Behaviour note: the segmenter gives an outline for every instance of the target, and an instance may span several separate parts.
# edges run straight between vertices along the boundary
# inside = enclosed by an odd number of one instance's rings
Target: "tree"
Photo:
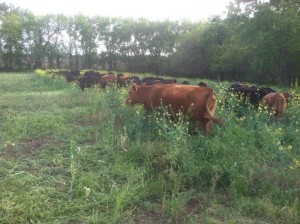
[[[65,28],[65,23],[63,17],[60,16],[50,15],[35,17],[34,15],[30,14],[26,19],[23,33],[25,42],[26,48],[25,50],[30,57],[34,64],[34,68],[41,68],[45,67],[45,56],[47,55],[47,51],[53,47],[57,41],[59,37],[62,38],[62,33]]]
[[[80,14],[75,16],[74,17],[74,25],[72,33],[74,38],[75,42],[76,49],[77,53],[81,54],[82,56],[82,67],[85,68],[93,68],[95,63],[96,63],[97,48],[96,39],[96,25],[94,20],[90,18]],[[78,41],[78,46],[76,42],[76,41]]]
[[[97,17],[95,18],[97,25],[97,38],[103,52],[102,55],[106,56],[106,60],[108,64],[108,70],[118,70],[117,65],[117,59],[121,54],[121,52],[125,53],[125,49],[128,54],[128,50],[131,40],[132,33],[131,30],[131,22],[132,21],[118,18]]]
[[[129,70],[136,72],[143,72],[147,71],[146,68],[146,59],[145,57],[147,53],[147,44],[149,40],[150,34],[149,36],[150,30],[150,21],[142,18],[133,22],[132,29],[132,36],[131,41],[129,46],[128,57],[130,59],[130,63],[128,65]]]
[[[13,69],[15,66],[20,69],[22,66],[22,30],[23,26],[22,11],[18,8],[13,8],[15,7],[9,8],[5,6],[7,5],[2,5],[1,8],[0,19],[1,17],[0,31],[1,37],[0,44],[2,56],[6,68]]]
[[[72,69],[76,68],[77,70],[79,67],[79,52],[80,44],[79,31],[78,33],[77,28],[75,25],[75,18],[73,17],[69,17],[68,20],[66,31],[68,39],[66,39],[67,44],[67,51],[70,68]],[[75,57],[75,63],[74,60],[73,60]]]
[[[60,68],[61,68],[62,59],[67,53],[65,41],[66,36],[65,31],[67,24],[67,18],[63,15],[57,15],[52,18],[52,22],[51,26],[58,31],[49,41],[49,43],[46,47],[46,54],[48,61],[48,65],[50,68],[54,67],[54,61],[55,63],[55,67]]]
[[[157,74],[161,72],[161,68],[162,64],[160,58],[164,57],[174,53],[176,44],[177,45],[179,30],[179,26],[177,22],[173,22],[168,20],[161,22],[150,22],[150,28],[148,34],[147,50],[148,50],[150,56],[150,60],[148,63],[149,67],[148,70]]]
[[[300,23],[298,10],[291,6],[284,9],[285,10],[275,8],[270,4],[265,3],[263,4],[258,4],[255,9],[253,16],[249,17],[249,23],[245,24],[244,40],[250,45],[252,45],[253,52],[253,60],[252,67],[257,79],[261,79],[264,81],[270,81],[274,80],[287,86],[291,85],[292,81],[296,79],[298,68],[298,63],[300,51],[299,36],[300,29],[299,27]]]

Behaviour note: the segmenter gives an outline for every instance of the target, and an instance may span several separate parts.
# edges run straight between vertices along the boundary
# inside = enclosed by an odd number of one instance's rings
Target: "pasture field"
[[[69,84],[63,79],[53,79],[33,73],[0,73],[0,223],[98,223],[161,223],[300,223],[300,102],[295,100],[289,103],[282,123],[270,123],[268,112],[261,107],[256,110],[239,106],[238,99],[226,93],[229,83],[204,80],[218,93],[217,117],[224,119],[225,125],[221,127],[214,125],[212,136],[206,138],[202,131],[195,133],[190,123],[182,119],[175,123],[160,115],[161,111],[147,114],[141,106],[125,106],[124,101],[130,87],[126,88],[88,89],[83,92],[74,84]],[[189,80],[197,84],[200,80]],[[295,94],[298,90],[287,90]]]

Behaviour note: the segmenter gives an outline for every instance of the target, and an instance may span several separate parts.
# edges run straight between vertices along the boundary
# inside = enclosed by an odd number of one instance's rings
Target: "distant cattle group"
[[[265,87],[249,86],[249,85],[245,83],[240,82],[231,85],[228,90],[233,93],[245,104],[246,100],[255,107],[256,107],[261,103],[268,108],[269,111],[272,112],[272,120],[274,120],[274,118],[281,120],[283,113],[286,109],[286,105],[288,101],[292,98],[292,94],[286,93],[288,92],[283,93],[279,93],[269,87]]]
[[[270,93],[274,93],[276,91],[268,87],[264,87],[250,86],[248,84],[242,83],[235,83],[237,84],[233,84],[229,87],[229,91],[235,94],[244,102],[245,102],[248,97],[250,103],[255,106],[256,106],[260,103],[264,96]]]
[[[138,104],[143,104],[146,110],[150,111],[157,107],[162,106],[166,107],[172,116],[172,119],[176,120],[176,114],[180,111],[191,119],[197,121],[197,127],[202,128],[207,135],[210,135],[213,123],[223,125],[223,120],[214,116],[217,106],[217,96],[214,90],[208,86],[205,82],[201,81],[196,85],[190,85],[190,81],[186,80],[179,84],[176,79],[166,79],[159,77],[148,77],[141,79],[137,76],[131,76],[122,74],[106,73],[102,74],[93,70],[83,72],[83,74],[78,70],[61,70],[63,71],[47,72],[51,77],[58,76],[65,77],[68,82],[76,82],[83,92],[86,88],[96,87],[104,89],[108,86],[124,87],[131,86],[126,101],[127,105]],[[281,119],[286,108],[286,104],[293,96],[288,93],[278,93],[271,88],[265,87],[249,86],[247,83],[239,82],[231,85],[228,89],[228,92],[233,94],[244,103],[248,102],[255,107],[261,104],[267,107],[272,113],[272,119],[276,118]]]
[[[104,73],[102,74],[93,70],[83,72],[83,74],[78,70],[63,70],[59,71],[49,71],[45,73],[51,77],[59,76],[57,77],[65,77],[68,82],[76,82],[83,92],[85,88],[90,88],[96,86],[105,89],[109,85],[115,85],[119,87],[125,87],[129,85],[134,83],[138,85],[145,86],[157,84],[172,84],[177,83],[177,79],[166,79],[159,77],[146,77],[141,79],[137,76],[131,76],[125,75],[121,73],[117,74],[111,73]],[[200,82],[198,86],[207,86],[205,82]],[[189,81],[183,81],[181,84],[190,85]]]

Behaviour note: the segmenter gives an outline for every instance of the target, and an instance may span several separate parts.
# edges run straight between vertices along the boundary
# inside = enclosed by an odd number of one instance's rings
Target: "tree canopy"
[[[300,3],[295,0],[272,0],[268,2],[256,0],[237,0],[229,4],[226,18],[214,17],[207,21],[192,22],[188,21],[150,21],[144,18],[137,19],[127,18],[111,18],[99,16],[90,17],[80,14],[68,17],[61,15],[49,15],[37,16],[28,11],[1,3],[0,8],[0,68],[5,69],[60,68],[97,69],[134,72],[148,72],[176,76],[199,77],[214,79],[239,80],[261,83],[272,83],[283,84],[287,86],[297,85],[300,76],[298,63],[300,55],[300,22],[299,15]]]

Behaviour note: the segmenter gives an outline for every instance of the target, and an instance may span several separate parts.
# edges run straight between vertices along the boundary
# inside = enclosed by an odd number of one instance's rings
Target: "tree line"
[[[211,18],[207,21],[151,21],[144,18],[137,19],[127,18],[113,18],[98,16],[91,17],[80,14],[68,17],[63,15],[50,15],[37,16],[30,12],[4,3],[0,3],[0,68],[8,70],[13,69],[55,68],[84,69],[101,69],[113,71],[146,72],[175,76],[181,76],[225,80],[239,80],[259,83],[282,84],[286,86],[298,86],[300,61],[300,3],[296,0],[272,0],[268,1],[250,0],[235,0],[229,4],[226,17],[222,18],[218,16]]]

